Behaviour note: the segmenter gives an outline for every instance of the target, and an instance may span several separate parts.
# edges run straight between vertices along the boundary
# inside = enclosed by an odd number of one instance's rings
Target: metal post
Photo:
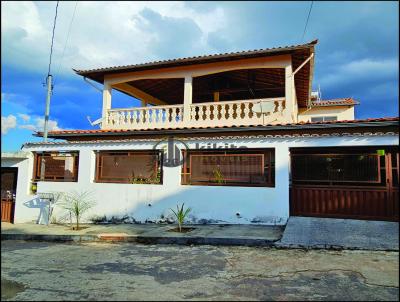
[[[44,142],[47,142],[48,130],[48,122],[49,118],[50,104],[52,89],[52,75],[49,74],[47,77],[47,94],[45,108],[45,109],[44,130],[43,135]],[[40,179],[44,181],[45,166],[45,162],[43,154],[41,160]]]

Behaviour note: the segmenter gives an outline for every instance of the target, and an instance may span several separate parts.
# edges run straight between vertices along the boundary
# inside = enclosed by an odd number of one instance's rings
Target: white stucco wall
[[[21,221],[26,222],[35,221],[40,215],[40,208],[27,208],[24,204],[26,201],[31,200],[33,196],[30,193],[30,182],[32,174],[33,166],[33,158],[32,153],[28,153],[27,158],[19,157],[13,157],[1,158],[1,167],[11,167],[18,168],[17,185],[16,189],[15,212],[15,222],[19,222],[17,218],[21,217]]]
[[[354,110],[354,106],[331,106],[327,107],[314,107],[309,110],[303,108],[299,109],[298,116],[298,122],[310,122],[312,117],[331,116],[337,116],[337,120],[354,120],[355,116]]]
[[[241,187],[180,185],[180,179],[181,167],[163,167],[163,185],[97,183],[93,182],[95,171],[95,157],[94,150],[137,150],[152,149],[156,142],[150,141],[87,144],[38,146],[25,148],[24,151],[47,151],[80,150],[78,182],[38,182],[38,192],[85,190],[93,191],[97,204],[86,217],[97,215],[115,216],[129,215],[140,221],[159,219],[162,213],[166,217],[171,213],[169,208],[175,208],[177,203],[183,203],[187,206],[192,208],[191,219],[205,219],[223,223],[250,223],[254,220],[269,224],[285,224],[289,214],[289,147],[324,146],[358,146],[381,145],[397,145],[399,136],[393,135],[384,136],[357,136],[279,138],[233,139],[198,141],[185,141],[191,149],[196,148],[196,142],[203,148],[209,143],[218,147],[223,147],[226,143],[249,148],[275,148],[275,187]],[[23,193],[17,197],[17,204],[15,222],[21,222],[36,220],[39,213],[36,209],[30,208],[23,204],[34,196],[27,196],[29,178],[23,175],[31,176],[33,167],[31,158],[29,164],[25,163],[24,169],[29,168],[28,172],[22,173],[18,185]],[[240,219],[235,215],[240,212]],[[56,208],[55,214],[59,213]]]

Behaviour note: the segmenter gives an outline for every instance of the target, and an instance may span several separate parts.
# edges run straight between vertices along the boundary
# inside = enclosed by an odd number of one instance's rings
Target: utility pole
[[[44,130],[43,134],[43,138],[45,143],[47,142],[48,130],[48,124],[50,107],[50,103],[52,91],[52,75],[48,73],[47,80],[47,92],[45,108]],[[41,160],[40,179],[44,181],[45,171],[45,160],[43,154]]]
[[[52,89],[52,76],[50,73],[47,77],[47,93],[45,109],[44,131],[43,137],[45,143],[46,141],[47,143],[48,129],[48,122],[49,118],[50,104]]]

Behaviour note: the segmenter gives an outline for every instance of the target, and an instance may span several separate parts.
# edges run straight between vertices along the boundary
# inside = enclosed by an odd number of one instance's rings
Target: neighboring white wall
[[[33,165],[33,159],[32,154],[28,153],[28,158],[1,158],[1,167],[13,167],[18,168],[17,183],[16,193],[15,210],[14,222],[27,222],[36,221],[41,216],[41,212],[44,208],[40,208],[35,202],[36,196],[30,194],[30,182],[32,177]]]
[[[105,150],[152,149],[156,142],[150,141],[124,142],[66,145],[49,145],[45,147],[25,148],[25,151],[35,151],[80,150],[78,182],[38,182],[38,192],[88,190],[93,192],[93,196],[97,201],[97,205],[86,217],[94,215],[119,216],[126,214],[131,216],[140,221],[159,219],[162,213],[166,217],[171,213],[169,208],[175,208],[177,203],[193,208],[190,219],[206,219],[210,222],[231,223],[249,223],[256,221],[267,224],[285,224],[289,216],[289,147],[324,146],[357,146],[380,145],[398,145],[398,135],[386,135],[384,136],[357,136],[279,138],[235,139],[212,139],[201,141],[185,141],[191,149],[206,147],[208,143],[217,148],[233,144],[237,147],[244,146],[248,148],[275,148],[275,188],[261,187],[198,186],[180,184],[180,177],[181,167],[163,167],[163,185],[139,184],[128,184],[94,183],[95,157],[93,150]],[[37,220],[38,211],[23,207],[24,198],[29,199],[29,195],[18,196],[16,216],[16,222]],[[19,186],[28,188],[29,178],[19,178]],[[27,174],[32,176],[32,164]],[[240,213],[241,218],[237,218],[236,213]]]
[[[303,108],[299,109],[298,121],[301,122],[310,122],[312,117],[329,116],[337,116],[337,120],[354,120],[354,106],[329,106],[325,107],[313,107],[309,110]]]

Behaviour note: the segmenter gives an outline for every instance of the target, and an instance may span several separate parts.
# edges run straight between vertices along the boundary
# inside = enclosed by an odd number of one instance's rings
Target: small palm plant
[[[213,170],[214,177],[214,181],[219,184],[221,184],[225,183],[225,179],[223,174],[219,166],[217,168]]]
[[[191,210],[191,208],[186,208],[188,209],[184,210],[184,202],[180,208],[179,209],[179,205],[177,205],[177,209],[175,212],[172,208],[171,210],[174,214],[177,220],[179,229],[179,232],[182,232],[182,224],[183,224],[185,219],[187,215]]]
[[[61,205],[64,209],[68,211],[73,215],[75,216],[76,222],[76,230],[79,230],[79,226],[80,220],[83,214],[93,207],[95,204],[94,200],[91,199],[91,193],[86,191],[81,192],[77,192],[75,191],[65,195],[64,200],[64,201]]]

